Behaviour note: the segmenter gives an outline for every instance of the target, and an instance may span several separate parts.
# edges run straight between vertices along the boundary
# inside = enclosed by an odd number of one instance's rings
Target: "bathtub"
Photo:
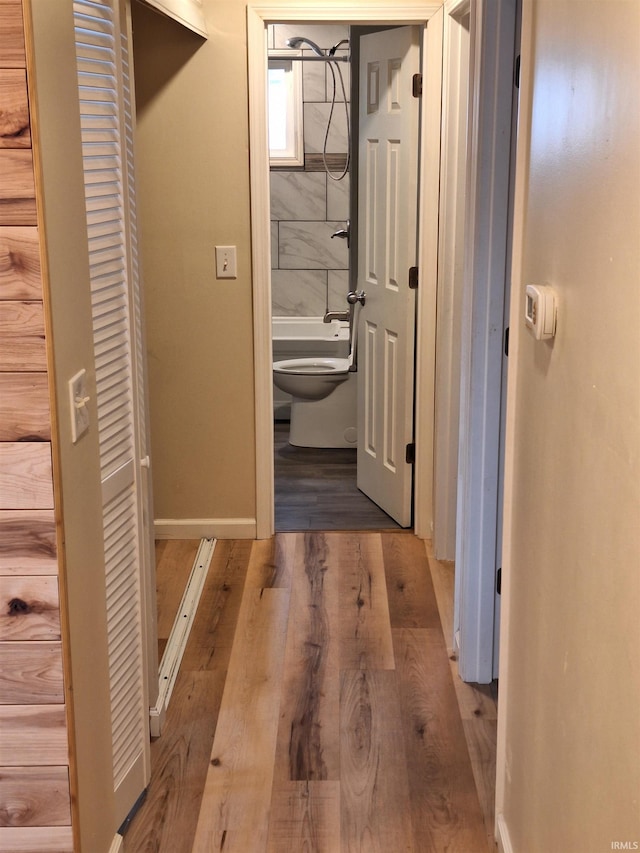
[[[272,337],[273,361],[278,360],[310,356],[347,357],[349,353],[349,330],[347,322],[335,320],[325,324],[321,317],[298,317],[282,316],[272,318]],[[288,420],[289,416],[291,396],[273,386],[274,401],[274,419],[279,420]]]

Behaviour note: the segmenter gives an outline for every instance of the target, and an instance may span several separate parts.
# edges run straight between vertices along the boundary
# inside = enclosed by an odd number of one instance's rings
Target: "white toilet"
[[[357,439],[356,416],[356,373],[350,371],[350,358],[305,357],[276,361],[273,365],[273,377],[275,385],[281,390],[292,395],[289,443],[295,446],[325,448],[356,447]]]

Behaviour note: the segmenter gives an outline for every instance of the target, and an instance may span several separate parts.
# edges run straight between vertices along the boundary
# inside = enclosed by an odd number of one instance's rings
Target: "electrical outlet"
[[[236,246],[215,246],[216,262],[216,276],[218,279],[225,278],[231,278],[235,279],[237,276]]]
[[[72,441],[75,444],[79,439],[89,428],[89,412],[87,405],[89,399],[86,388],[86,370],[82,369],[70,379],[68,383]]]

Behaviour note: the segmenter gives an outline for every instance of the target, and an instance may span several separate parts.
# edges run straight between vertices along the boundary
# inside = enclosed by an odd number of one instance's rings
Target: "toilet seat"
[[[302,375],[328,375],[345,374],[349,372],[349,359],[345,358],[319,357],[304,357],[302,358],[282,360],[274,362],[273,367],[274,372],[283,374]]]
[[[346,381],[349,376],[349,360],[345,358],[304,357],[277,361],[273,365],[273,380],[277,387],[296,398],[308,400],[320,400],[331,394],[337,386]]]

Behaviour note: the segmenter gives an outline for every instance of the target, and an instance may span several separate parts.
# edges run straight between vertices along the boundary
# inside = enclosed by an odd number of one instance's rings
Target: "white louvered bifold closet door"
[[[90,267],[98,412],[98,430],[102,483],[113,762],[113,783],[117,821],[123,821],[148,783],[149,773],[148,707],[145,662],[143,559],[144,555],[142,490],[139,463],[141,456],[138,422],[141,412],[136,353],[140,347],[136,243],[131,212],[131,108],[125,101],[129,91],[127,31],[118,0],[75,0],[74,11]]]

